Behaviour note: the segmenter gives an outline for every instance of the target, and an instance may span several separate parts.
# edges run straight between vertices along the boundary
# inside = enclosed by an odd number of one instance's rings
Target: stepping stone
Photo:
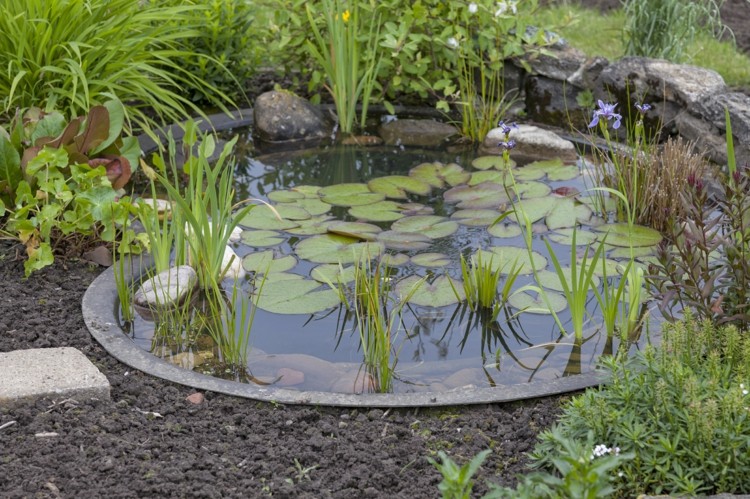
[[[47,398],[62,399],[73,398],[80,401],[91,399],[110,400],[110,385],[107,379],[79,350],[69,347],[20,350],[0,354],[0,407],[11,407],[33,402],[37,400]]]

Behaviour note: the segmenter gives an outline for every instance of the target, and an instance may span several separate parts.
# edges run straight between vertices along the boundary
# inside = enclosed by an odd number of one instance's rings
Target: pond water
[[[413,292],[392,332],[393,358],[397,356],[393,392],[444,391],[467,386],[494,386],[553,379],[593,370],[599,356],[618,351],[619,338],[605,335],[593,292],[589,294],[583,340],[577,341],[560,330],[538,293],[520,288],[537,284],[529,261],[532,257],[564,328],[572,332],[571,317],[543,239],[549,241],[562,266],[570,265],[572,227],[578,227],[576,254],[581,257],[589,243],[609,230],[590,208],[586,192],[584,161],[569,165],[556,160],[519,165],[512,169],[523,207],[534,222],[533,257],[526,250],[520,227],[513,215],[493,225],[502,213],[512,208],[509,183],[500,157],[479,157],[473,152],[452,152],[380,146],[374,147],[331,146],[303,151],[239,156],[235,176],[239,199],[257,198],[272,203],[283,219],[278,221],[271,210],[260,204],[241,223],[243,240],[233,246],[248,273],[245,290],[260,289],[250,342],[248,366],[252,381],[301,390],[357,392],[374,390],[364,370],[356,313],[341,303],[336,287],[351,293],[355,262],[364,254],[386,263],[391,306]],[[520,271],[510,292],[515,294],[496,314],[472,311],[455,293],[461,294],[461,255],[468,261],[479,256],[502,271],[501,288],[515,263]],[[211,343],[174,344],[163,340],[151,322],[138,318],[131,333],[137,345],[184,366],[220,376]],[[607,270],[611,282],[617,283],[617,259],[627,254],[616,226],[608,236]],[[639,349],[648,336],[642,333],[623,347]],[[655,236],[649,232],[639,246],[651,245]],[[648,259],[648,249],[637,252]]]

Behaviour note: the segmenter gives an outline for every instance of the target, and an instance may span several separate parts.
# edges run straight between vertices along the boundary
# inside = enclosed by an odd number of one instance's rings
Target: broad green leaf
[[[423,215],[421,216],[412,216],[402,218],[394,222],[391,226],[392,231],[416,233],[423,235],[429,238],[437,239],[451,235],[458,230],[458,226],[457,222],[445,219],[447,218],[434,215]]]
[[[287,239],[282,235],[276,231],[264,230],[246,230],[242,232],[241,238],[244,244],[253,247],[259,247],[274,246],[282,243]]]
[[[511,306],[526,313],[539,314],[551,314],[550,308],[540,294],[536,293],[524,292],[516,292],[509,297],[508,302]],[[552,309],[556,313],[563,311],[568,305],[564,295],[555,292],[545,291],[546,295]]]
[[[521,226],[514,224],[508,224],[500,223],[491,226],[487,228],[488,233],[494,237],[503,238],[512,238],[520,236],[522,233]]]
[[[365,241],[374,241],[376,238],[376,234],[382,231],[382,230],[379,226],[367,223],[359,222],[333,222],[328,227],[328,232]]]
[[[431,268],[438,267],[442,267],[450,264],[451,262],[450,258],[446,255],[442,253],[421,253],[411,257],[411,260],[414,265]]]
[[[414,251],[429,248],[432,239],[423,234],[410,232],[403,232],[392,230],[378,233],[377,239],[380,243],[384,244],[386,248],[397,250]]]
[[[356,206],[349,209],[349,214],[356,219],[375,222],[386,222],[398,220],[404,216],[400,209],[400,205],[393,201],[380,201],[380,202],[364,206]]]
[[[532,181],[517,183],[516,187],[518,192],[517,193],[522,199],[533,198],[538,198],[548,196],[551,192],[551,188],[546,184],[542,182]]]
[[[259,252],[251,253],[242,258],[242,265],[245,270],[259,274],[267,274],[275,272],[285,272],[295,267],[297,263],[296,259],[291,255],[281,256],[277,258],[273,250],[267,250]]]
[[[310,274],[313,279],[322,283],[329,283],[335,285],[339,283],[344,284],[351,282],[355,279],[356,266],[343,267],[337,264],[322,264],[312,269]]]
[[[446,203],[456,204],[459,209],[496,209],[501,206],[506,204],[510,201],[503,186],[492,182],[486,182],[474,186],[462,185],[451,188],[444,193],[444,199]]]
[[[549,196],[545,197],[527,199],[516,201],[514,205],[516,212],[510,215],[510,218],[516,221],[521,225],[525,224],[524,213],[531,223],[544,219],[551,210],[556,207],[559,198]]]
[[[115,98],[104,103],[104,107],[107,109],[109,120],[109,127],[106,139],[98,146],[92,150],[92,154],[96,154],[109,146],[122,136],[125,119],[125,111],[121,102]]]
[[[260,309],[279,314],[313,314],[338,305],[340,301],[337,292],[327,286],[323,286],[318,282],[301,278],[302,277],[279,280],[269,279],[264,283],[259,295],[255,295],[255,303]]]
[[[569,247],[572,243],[574,232],[576,235],[576,244],[579,246],[585,246],[593,243],[600,237],[596,233],[586,230],[578,228],[564,228],[546,236],[553,242]]]
[[[474,186],[486,182],[490,182],[505,186],[509,186],[512,184],[511,177],[504,172],[500,171],[492,170],[490,171],[480,171],[472,173],[471,177],[468,182],[468,186]]]
[[[279,218],[280,214],[279,210],[275,210],[266,205],[260,205],[253,209],[239,221],[241,225],[252,229],[275,230],[285,230],[300,226],[298,222],[283,217]],[[300,208],[291,207],[292,214],[300,216],[304,213],[307,219],[311,218],[309,214]]]
[[[268,196],[269,201],[272,201],[276,203],[292,203],[300,199],[304,199],[306,198],[304,194],[300,192],[292,190],[276,190],[268,193],[267,198]]]
[[[486,227],[492,225],[500,218],[502,214],[500,211],[488,209],[477,209],[473,210],[458,210],[451,215],[451,219],[463,225],[478,227]]]
[[[353,238],[331,234],[326,234],[312,237],[301,241],[295,246],[295,252],[299,258],[315,263],[353,263],[359,261],[364,257],[374,258],[381,254],[383,249],[381,244],[370,242],[363,243]]]
[[[455,304],[465,299],[462,281],[454,280],[446,276],[439,276],[431,283],[426,281],[422,282],[412,295],[409,303],[416,305],[430,307],[441,307]],[[421,278],[415,275],[401,280],[396,286],[396,290],[400,296],[404,297],[408,295],[421,279]]]
[[[366,184],[348,183],[329,186],[320,189],[319,194],[324,202],[332,205],[349,207],[356,206],[360,206],[372,204],[385,199],[385,194],[372,192]]]
[[[329,212],[331,208],[331,205],[318,199],[305,198],[303,199],[299,199],[294,202],[290,206],[299,208],[303,210],[311,216],[318,216],[323,215]]]
[[[553,230],[576,226],[581,219],[588,220],[592,213],[590,208],[583,204],[577,203],[573,198],[557,198],[555,206],[551,209],[546,218],[546,223],[549,229]]]
[[[447,184],[453,186],[465,183],[469,180],[470,174],[458,165],[454,163],[446,164],[436,162],[432,163],[423,163],[411,169],[409,175],[419,179],[427,183],[433,187],[441,189]]]
[[[58,112],[53,112],[45,115],[36,125],[30,138],[32,144],[36,144],[36,141],[41,138],[50,138],[57,137],[65,130],[67,123],[63,115]]]
[[[502,170],[506,168],[505,160],[502,156],[494,155],[489,156],[482,156],[477,158],[472,161],[472,166],[479,170],[487,170],[491,169]],[[512,168],[516,165],[515,161],[509,160],[508,166]]]
[[[408,176],[398,175],[381,177],[369,181],[367,185],[371,191],[384,194],[386,197],[400,199],[407,199],[407,193],[411,193],[423,196],[428,195],[431,191],[431,186],[427,183],[417,178]]]
[[[499,269],[504,274],[509,274],[514,265],[518,267],[520,274],[531,274],[533,271],[531,258],[533,258],[534,265],[538,271],[542,269],[547,265],[547,259],[539,252],[533,251],[530,258],[527,249],[513,246],[494,246],[486,250],[479,250],[480,255],[477,256],[477,262],[480,257],[483,262],[492,262],[492,268],[496,270]]]
[[[654,229],[639,225],[634,225],[631,227],[626,223],[617,223],[615,224],[609,224],[598,227],[594,230],[607,234],[606,243],[613,246],[632,247],[654,246],[661,242],[662,238],[661,234]]]
[[[646,246],[644,247],[619,247],[612,250],[608,253],[608,257],[615,259],[628,259],[632,256],[642,260],[645,258],[654,256],[654,246]]]
[[[10,194],[14,193],[17,185],[23,178],[20,162],[20,156],[8,138],[0,133],[0,184],[5,184],[9,190]],[[11,202],[11,195],[6,198]],[[9,201],[8,206],[12,205]]]
[[[324,234],[327,232],[329,224],[334,223],[333,217],[325,215],[316,216],[306,220],[297,221],[297,226],[290,228],[284,230],[287,232],[296,235],[311,235]]]
[[[400,267],[407,264],[410,260],[409,256],[405,254],[401,253],[387,253],[382,255],[380,260],[383,265],[391,268],[396,267]]]

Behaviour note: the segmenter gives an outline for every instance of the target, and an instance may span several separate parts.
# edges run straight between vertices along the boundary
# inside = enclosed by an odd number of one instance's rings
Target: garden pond
[[[351,298],[356,262],[372,258],[372,269],[380,264],[391,298],[383,303],[386,308],[406,299],[391,337],[393,359],[397,359],[392,390],[396,393],[451,390],[466,386],[490,387],[548,380],[593,371],[600,355],[642,347],[656,328],[648,323],[645,299],[639,314],[646,326],[630,338],[605,334],[594,293],[588,292],[584,336],[576,342],[570,328],[571,314],[545,240],[568,273],[573,247],[578,260],[594,252],[590,244],[606,235],[606,255],[597,266],[593,280],[602,287],[604,271],[609,283],[617,282],[631,251],[645,265],[661,235],[642,226],[630,233],[626,224],[607,223],[595,214],[589,166],[583,158],[572,164],[554,158],[511,167],[512,183],[502,156],[480,156],[476,152],[416,149],[393,146],[356,147],[340,145],[262,155],[242,154],[253,149],[247,132],[245,145],[238,144],[235,183],[239,199],[263,200],[240,222],[241,240],[232,246],[247,273],[241,286],[256,306],[248,356],[248,376],[243,381],[306,391],[357,393],[375,391],[375,383],[365,371],[355,309],[342,303],[341,293]],[[217,350],[208,336],[163,334],[153,323],[139,317],[127,330],[137,345],[176,364],[211,375],[233,377],[222,371]],[[461,258],[469,262],[483,261],[502,273],[498,292],[508,283],[507,296],[494,311],[471,309],[464,299]],[[519,202],[533,224],[532,252],[527,250],[522,229],[514,215],[500,217]],[[534,269],[546,295],[546,300],[535,289]],[[568,333],[563,332],[548,309],[552,307]]]

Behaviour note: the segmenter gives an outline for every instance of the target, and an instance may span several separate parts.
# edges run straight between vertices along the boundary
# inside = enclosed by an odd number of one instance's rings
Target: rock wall
[[[750,162],[750,96],[729,89],[720,75],[710,69],[639,57],[627,57],[611,62],[601,57],[587,58],[584,54],[564,43],[558,43],[550,50],[551,54],[525,61],[529,69],[525,71],[519,61],[507,61],[524,73],[520,78],[509,79],[505,85],[518,84],[518,90],[523,97],[528,118],[537,122],[586,132],[587,125],[591,118],[591,110],[580,105],[578,101],[584,98],[618,103],[617,111],[625,118],[635,115],[634,104],[646,102],[654,107],[645,115],[645,125],[650,132],[659,133],[662,140],[670,136],[679,135],[693,142],[697,150],[716,163],[723,164],[727,163],[726,142],[725,108],[729,111],[738,165]]]

